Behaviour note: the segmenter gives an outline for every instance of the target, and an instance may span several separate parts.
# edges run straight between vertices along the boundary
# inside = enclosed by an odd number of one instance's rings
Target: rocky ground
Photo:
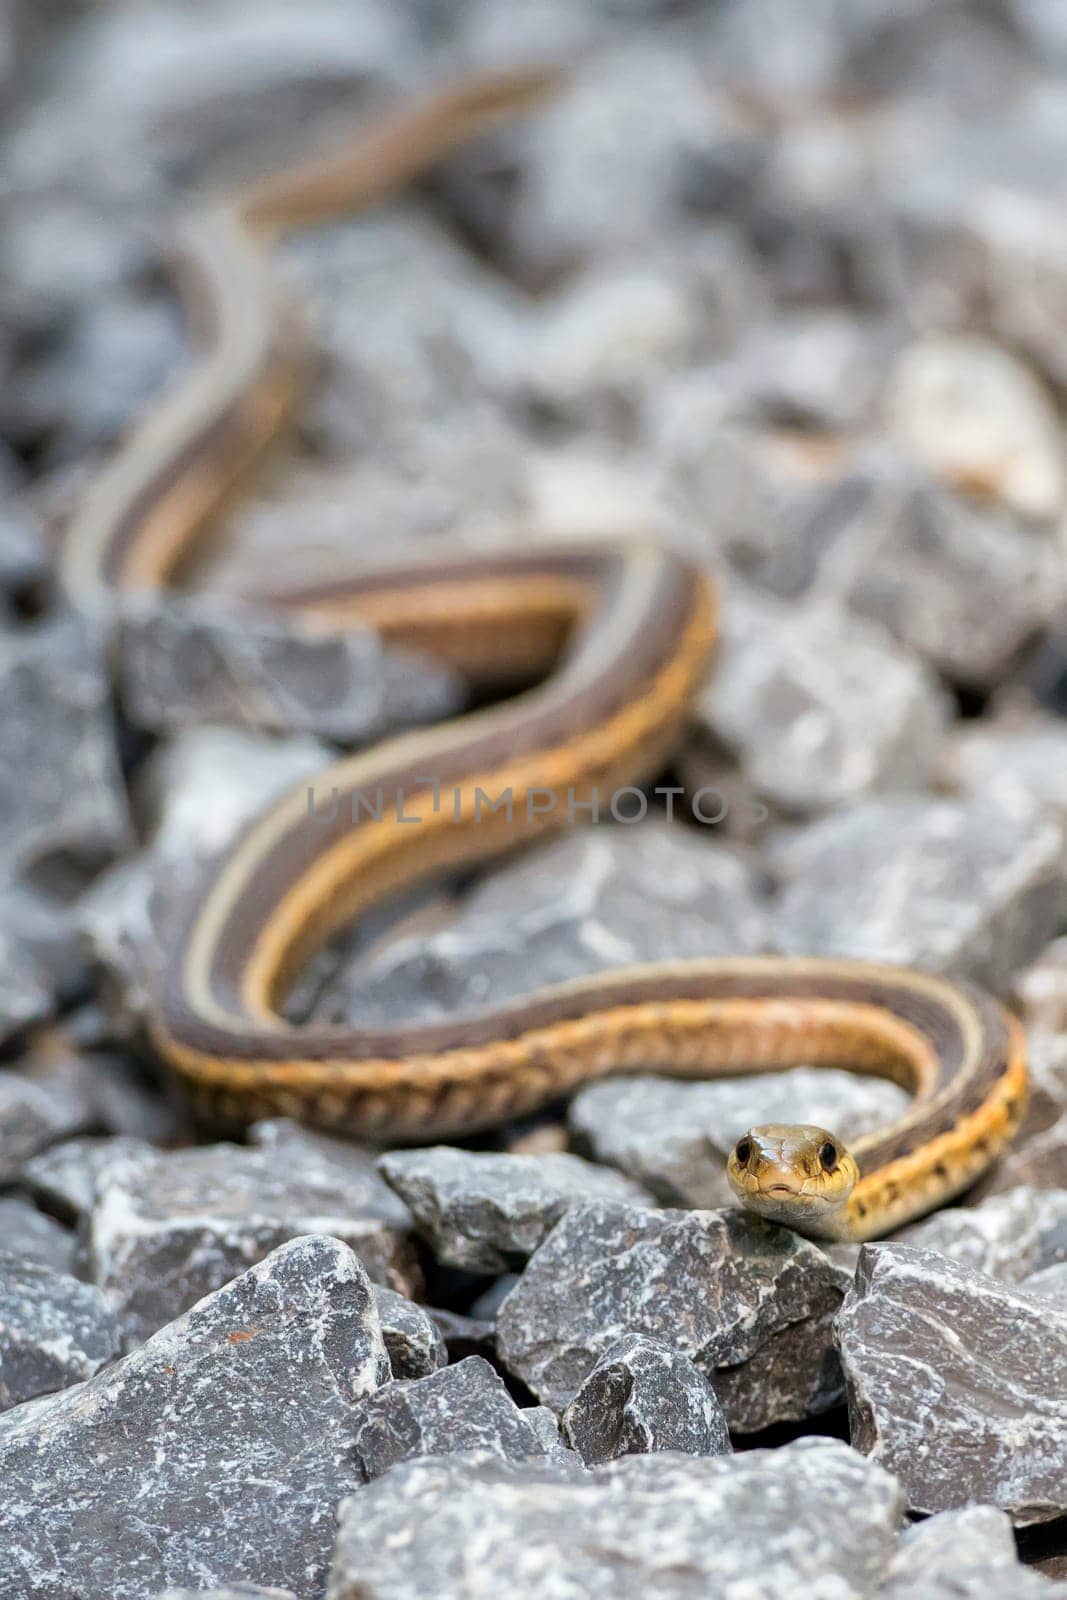
[[[964,1597],[1067,1596],[1067,576],[1064,404],[1067,397],[1067,22],[1059,0],[583,0],[213,0],[12,2],[0,22],[8,125],[0,183],[0,1403],[1,1600],[148,1600],[162,1593],[374,1600],[476,1596]],[[688,739],[645,819],[587,829],[346,938],[299,980],[291,1012],[335,1019],[439,1015],[621,961],[769,950],[886,957],[974,975],[1018,1006],[1031,1035],[1034,1099],[1014,1150],[965,1202],[864,1250],[820,1247],[729,1210],[724,1153],[748,1123],[799,1117],[853,1137],[899,1109],[894,1086],[813,1070],[708,1085],[635,1078],[595,1084],[543,1118],[458,1147],[379,1154],[273,1121],[238,1146],[199,1139],[144,1049],[142,1025],[162,928],[199,868],[259,805],[345,748],[460,708],[463,685],[362,632],[330,643],[232,601],[250,571],[323,572],[409,539],[526,540],[636,528],[696,551],[725,589],[723,650]],[[51,573],[64,518],[126,428],[187,357],[186,335],[164,266],[174,206],[331,138],[415,86],[479,62],[570,61],[571,82],[545,114],[455,159],[416,195],[288,245],[281,266],[313,321],[321,368],[299,437],[207,554],[183,596],[131,605],[107,635],[62,607]]]

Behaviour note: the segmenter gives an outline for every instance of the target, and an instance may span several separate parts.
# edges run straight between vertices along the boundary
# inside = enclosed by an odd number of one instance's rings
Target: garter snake
[[[913,970],[837,959],[713,959],[605,972],[455,1019],[370,1029],[285,1022],[278,1009],[295,972],[344,923],[424,876],[486,860],[567,822],[569,809],[654,773],[673,746],[714,646],[716,597],[710,582],[687,557],[642,542],[602,542],[437,557],[248,597],[310,616],[324,629],[368,622],[387,640],[431,652],[482,687],[541,680],[508,700],[337,761],[315,785],[330,805],[310,806],[305,788],[271,804],[214,868],[168,953],[150,1031],[158,1051],[185,1082],[200,1113],[227,1126],[279,1114],[373,1140],[420,1140],[470,1131],[533,1109],[602,1073],[639,1069],[702,1077],[816,1062],[887,1076],[914,1092],[907,1114],[846,1150],[824,1129],[756,1128],[734,1147],[728,1172],[745,1205],[811,1233],[863,1239],[889,1230],[959,1193],[987,1167],[1016,1128],[1028,1077],[1019,1026],[993,999],[968,984]],[[64,551],[65,583],[78,604],[107,603],[124,590],[162,587],[294,410],[308,371],[300,322],[271,276],[268,244],[285,229],[377,201],[458,144],[542,97],[551,76],[533,71],[477,77],[388,119],[350,151],[268,179],[187,219],[180,242],[186,289],[206,338],[202,360],[120,450],[72,521]]]

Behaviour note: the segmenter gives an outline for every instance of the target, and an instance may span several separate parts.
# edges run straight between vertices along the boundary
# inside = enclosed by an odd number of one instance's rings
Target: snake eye
[[[735,1147],[735,1158],[739,1165],[743,1166],[747,1165],[751,1155],[751,1142],[746,1138],[742,1138]]]
[[[821,1146],[818,1153],[821,1166],[827,1172],[833,1172],[838,1162],[839,1156],[837,1148],[832,1141],[825,1141]]]

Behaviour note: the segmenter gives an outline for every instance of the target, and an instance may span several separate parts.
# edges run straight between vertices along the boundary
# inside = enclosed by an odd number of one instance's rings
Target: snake
[[[928,970],[836,957],[753,956],[663,962],[597,972],[459,1015],[373,1027],[286,1019],[283,1004],[300,969],[346,925],[416,885],[477,867],[555,831],[588,821],[600,797],[649,781],[676,748],[715,653],[718,588],[692,556],[649,540],[620,537],[555,544],[526,539],[500,549],[439,548],[315,581],[249,587],[243,598],[291,614],[324,633],[367,625],[389,644],[425,652],[469,681],[474,710],[339,757],[314,779],[269,803],[212,865],[165,944],[147,1029],[151,1045],[184,1085],[199,1117],[227,1129],[277,1115],[379,1145],[460,1137],[536,1111],[603,1075],[638,1071],[701,1079],[815,1064],[885,1077],[911,1093],[904,1114],[846,1145],[829,1130],[806,1124],[755,1126],[732,1146],[727,1177],[743,1208],[815,1238],[862,1240],[880,1236],[956,1197],[986,1172],[1017,1128],[1027,1100],[1026,1052],[1019,1020],[977,985]],[[477,74],[396,108],[347,146],[189,208],[174,230],[180,288],[201,338],[197,361],[129,433],[69,520],[60,563],[66,589],[76,606],[115,611],[128,593],[175,584],[188,557],[295,415],[313,369],[303,320],[272,269],[273,245],[288,231],[381,201],[462,144],[544,100],[559,73],[539,68]]]

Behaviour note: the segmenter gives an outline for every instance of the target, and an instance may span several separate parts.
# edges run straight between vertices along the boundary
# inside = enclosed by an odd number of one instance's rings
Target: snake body
[[[249,597],[312,617],[322,629],[368,622],[388,640],[432,652],[486,690],[536,683],[502,703],[338,761],[315,781],[271,805],[213,869],[168,951],[150,1031],[157,1050],[185,1082],[200,1113],[223,1126],[281,1114],[371,1140],[420,1140],[470,1131],[531,1110],[602,1074],[644,1069],[700,1078],[816,1062],[887,1076],[914,1092],[908,1113],[827,1165],[832,1137],[809,1130],[824,1167],[794,1185],[776,1167],[815,1159],[778,1138],[739,1141],[730,1173],[744,1202],[778,1216],[769,1194],[788,1195],[784,1218],[809,1231],[861,1239],[887,1231],[956,1195],[984,1171],[1013,1132],[1025,1104],[1027,1073],[1019,1026],[993,999],[972,986],[914,970],[844,960],[760,958],[669,963],[584,977],[472,1015],[382,1029],[290,1024],[278,1014],[287,986],[306,959],[345,922],[428,875],[470,866],[588,815],[593,802],[654,773],[673,747],[714,645],[716,593],[688,558],[644,543],[611,541],[433,558]],[[374,201],[448,149],[540,97],[549,83],[538,73],[479,78],[388,120],[350,152],[271,179],[189,220],[181,240],[186,288],[206,341],[203,360],[120,451],[70,525],[63,564],[70,593],[84,606],[171,582],[193,543],[279,431],[303,390],[308,366],[299,320],[274,283],[266,245],[282,228]],[[834,1215],[815,1218],[809,1192],[822,1183]]]

